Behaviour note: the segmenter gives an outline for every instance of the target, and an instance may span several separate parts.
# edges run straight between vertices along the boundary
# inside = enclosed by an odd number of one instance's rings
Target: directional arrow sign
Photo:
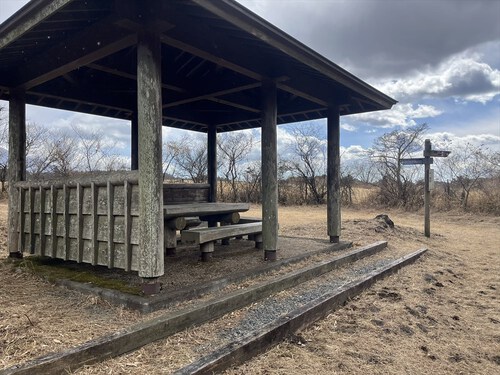
[[[425,156],[438,157],[447,157],[451,152],[452,151],[434,150],[430,150],[430,151],[427,156],[426,154]]]
[[[433,164],[433,159],[431,158],[409,158],[407,159],[402,159],[400,160],[402,165],[416,165],[429,163],[427,164]]]

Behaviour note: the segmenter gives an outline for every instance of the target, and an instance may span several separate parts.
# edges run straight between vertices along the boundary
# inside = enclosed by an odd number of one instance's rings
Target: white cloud
[[[476,147],[481,147],[493,151],[500,152],[500,136],[489,134],[472,134],[460,136],[450,132],[437,132],[435,133],[430,133],[427,138],[431,140],[434,149],[447,149],[453,151],[455,149],[459,149],[465,147],[468,143]]]
[[[399,126],[406,127],[418,124],[416,120],[437,117],[443,112],[433,106],[420,104],[415,106],[412,104],[406,103],[404,104],[397,104],[390,110],[367,113],[343,117],[343,125],[355,129],[357,124],[367,124],[371,126],[382,128],[391,128]]]
[[[436,66],[428,66],[402,78],[386,82],[379,82],[376,86],[386,93],[401,101],[409,101],[422,98],[440,98],[451,97],[457,100],[487,103],[500,93],[500,71],[483,62],[480,54],[466,51],[448,58]]]

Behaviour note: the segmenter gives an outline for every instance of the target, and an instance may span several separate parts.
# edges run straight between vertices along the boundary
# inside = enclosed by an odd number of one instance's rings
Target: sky
[[[354,157],[370,147],[375,138],[385,133],[425,122],[431,127],[427,136],[434,144],[458,147],[468,142],[500,151],[500,0],[239,0],[240,3],[292,36],[342,67],[398,101],[392,110],[341,117],[341,145],[344,158]],[[112,133],[124,153],[129,151],[129,127],[127,122],[92,116],[29,106],[27,110],[27,120],[57,128],[67,128],[73,125],[92,125]],[[26,0],[0,0],[0,22],[2,22],[27,2]],[[290,140],[289,127],[279,127],[280,145]],[[164,129],[164,139],[170,139],[177,136],[177,130]],[[325,121],[321,120],[312,125],[324,130]]]

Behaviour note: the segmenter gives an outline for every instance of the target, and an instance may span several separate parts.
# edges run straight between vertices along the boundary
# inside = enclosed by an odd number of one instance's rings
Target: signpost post
[[[432,150],[430,139],[426,139],[423,154],[424,158],[415,158],[401,159],[401,165],[417,165],[424,164],[425,169],[424,180],[424,233],[426,237],[430,237],[430,202],[431,180],[431,172],[430,165],[433,164],[433,157],[447,157],[450,153],[450,151]]]

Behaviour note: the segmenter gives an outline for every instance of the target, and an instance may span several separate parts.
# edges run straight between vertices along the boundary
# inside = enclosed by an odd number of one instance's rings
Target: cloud
[[[378,1],[368,0],[294,0],[284,1],[262,0],[237,0],[296,38],[357,75],[366,78],[390,77],[404,74],[425,65],[437,65],[449,56],[460,52],[482,43],[500,39],[500,24],[497,19],[500,12],[500,2],[488,0],[465,1],[459,0],[421,1],[417,0],[399,1],[382,0]]]
[[[450,57],[435,67],[428,67],[403,78],[384,82],[377,85],[382,91],[402,101],[407,101],[425,98],[442,98],[451,97],[457,100],[470,101],[485,103],[491,100],[500,93],[500,70],[495,69],[481,60],[481,56],[477,53],[464,52]]]
[[[439,116],[442,112],[433,106],[420,104],[416,105],[408,103],[403,103],[401,104],[396,104],[391,110],[374,112],[348,116],[344,116],[343,119],[344,126],[355,128],[360,126],[364,126],[368,125],[381,128],[406,127],[416,125],[418,120],[431,118]]]
[[[472,145],[475,147],[481,147],[485,150],[489,150],[495,152],[500,152],[500,136],[489,134],[473,134],[460,136],[450,132],[436,132],[434,133],[430,133],[426,138],[430,139],[432,143],[432,147],[435,149],[446,149],[451,151],[464,148],[468,144]]]

